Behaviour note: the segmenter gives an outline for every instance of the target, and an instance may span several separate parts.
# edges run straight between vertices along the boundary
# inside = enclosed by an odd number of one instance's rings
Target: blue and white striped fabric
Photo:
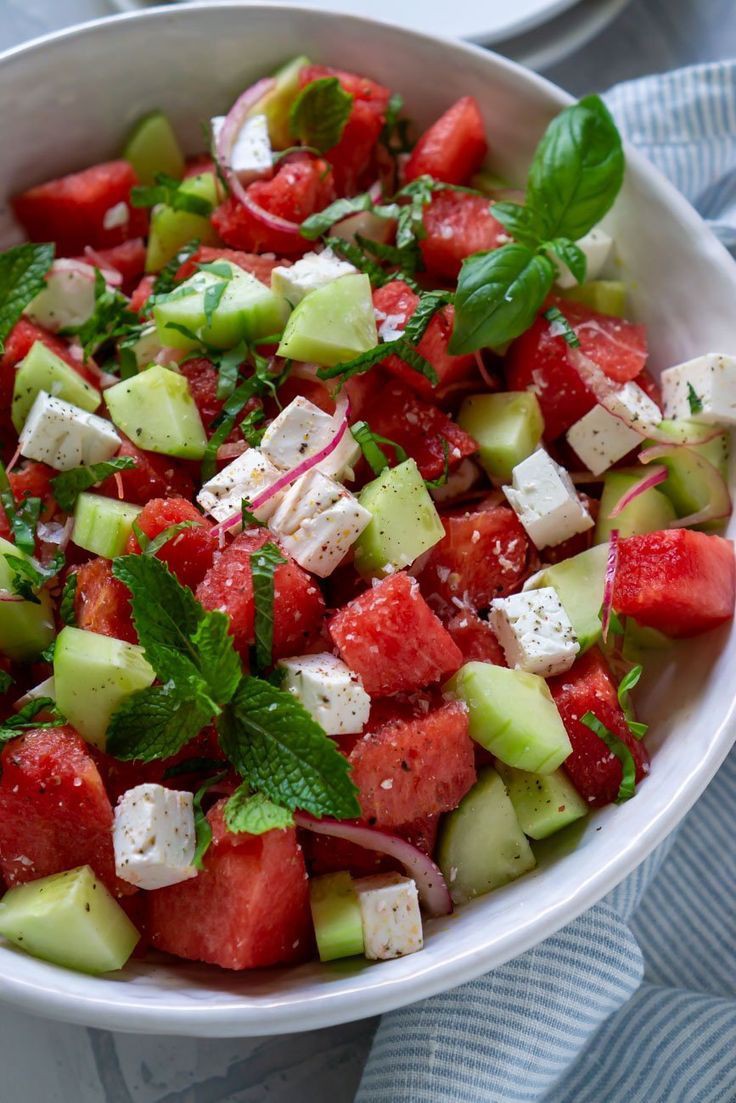
[[[736,749],[677,833],[606,899],[545,943],[483,979],[384,1017],[378,1031],[355,1103],[733,1103],[736,1099]],[[736,64],[722,62],[618,85],[606,97],[623,132],[682,190],[728,247],[736,250]]]

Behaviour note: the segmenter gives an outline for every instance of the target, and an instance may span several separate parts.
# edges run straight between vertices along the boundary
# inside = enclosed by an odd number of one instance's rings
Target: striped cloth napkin
[[[380,1024],[355,1103],[730,1103],[736,1100],[736,749],[677,832],[602,902],[544,943],[489,975],[449,992],[385,1016]],[[642,79],[613,87],[606,98],[623,132],[681,189],[727,246],[736,252],[736,63],[718,63]]]

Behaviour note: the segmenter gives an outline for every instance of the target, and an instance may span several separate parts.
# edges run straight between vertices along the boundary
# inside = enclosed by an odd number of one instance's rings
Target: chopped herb
[[[213,204],[209,200],[182,189],[186,182],[172,177],[164,173],[155,173],[155,185],[145,186],[136,186],[131,189],[131,204],[135,207],[150,207],[163,204],[176,211],[184,212],[208,218],[213,209]]]
[[[558,307],[554,306],[545,311],[544,316],[550,323],[550,330],[554,336],[562,336],[566,342],[571,347],[576,348],[580,348],[580,341],[571,325]]]
[[[153,295],[157,297],[171,292],[176,286],[176,276],[180,268],[198,251],[200,244],[199,239],[193,239],[178,252],[161,270],[156,277],[153,286]]]
[[[135,340],[140,336],[141,324],[139,316],[130,310],[128,299],[115,289],[108,286],[101,271],[95,269],[95,305],[93,313],[89,319],[80,325],[67,327],[60,332],[67,336],[76,336],[79,340],[86,360],[108,341],[120,338],[131,340]]]
[[[4,350],[4,342],[25,309],[44,288],[46,276],[53,262],[55,245],[27,243],[10,248],[0,255],[0,355]]]
[[[203,807],[203,802],[210,789],[216,784],[224,779],[227,771],[222,771],[209,779],[198,789],[194,796],[193,801],[195,832],[195,852],[192,865],[200,871],[203,867],[203,860],[212,840],[212,830],[208,819]]]
[[[6,694],[14,683],[13,677],[7,672],[3,670],[0,670],[0,694]]]
[[[341,256],[359,270],[369,276],[374,289],[397,277],[384,272],[380,265],[367,256],[363,250],[357,245],[341,238],[328,236],[324,240],[325,245]]]
[[[146,538],[146,547],[141,546],[138,534],[143,535],[142,531],[138,525],[138,531],[137,536],[143,555],[153,556],[169,542],[182,532],[197,527],[202,527],[203,521],[194,519],[190,519],[172,524],[160,532],[155,538],[151,539]]]
[[[637,739],[643,738],[648,729],[648,725],[635,720],[633,706],[631,701],[630,692],[639,682],[643,672],[642,664],[638,664],[631,669],[620,682],[618,689],[618,698],[619,704],[626,718],[627,727]]]
[[[109,477],[118,472],[135,467],[135,460],[131,457],[116,457],[110,460],[75,468],[61,473],[51,480],[51,488],[56,502],[64,512],[69,513],[73,511],[78,497],[82,492],[99,485]]]
[[[703,403],[701,398],[699,397],[692,384],[688,382],[687,387],[687,397],[691,415],[695,415],[702,412],[703,408]]]
[[[17,712],[0,723],[0,744],[5,743],[19,736],[23,731],[58,727],[65,725],[65,719],[59,711],[54,700],[48,697],[40,697],[32,700]],[[43,712],[48,712],[51,718],[46,721],[41,721],[36,718]]]
[[[301,90],[291,108],[289,119],[290,132],[293,136],[308,145],[316,148],[321,152],[325,152],[337,145],[341,138],[352,108],[354,98],[352,94],[344,90],[336,77],[324,77],[311,82]]]
[[[254,604],[255,661],[257,670],[262,671],[271,666],[272,661],[274,586],[274,577],[277,567],[287,561],[275,544],[269,542],[251,554],[250,559]]]
[[[246,498],[241,499],[241,522],[243,529],[251,527],[264,527],[265,523],[259,520],[251,510],[251,502]]]
[[[17,502],[14,496],[5,467],[0,461],[0,503],[5,513],[15,544],[23,552],[32,556],[35,552],[35,534],[43,502],[37,497],[29,497]]]
[[[630,750],[624,742],[601,722],[592,711],[588,711],[581,718],[581,722],[598,736],[610,751],[620,761],[622,768],[622,777],[615,803],[623,803],[635,795],[636,789],[636,769],[634,759]]]
[[[224,809],[224,819],[229,830],[235,833],[248,833],[254,835],[259,835],[274,829],[284,829],[293,825],[293,816],[290,811],[273,802],[260,793],[253,793],[249,785],[244,781],[229,798]]]
[[[363,455],[376,476],[389,465],[389,461],[379,445],[383,444],[394,449],[398,463],[406,461],[408,456],[404,449],[398,444],[388,438],[379,435],[373,432],[367,422],[361,420],[349,428],[351,433],[361,449]]]
[[[61,596],[59,608],[59,613],[62,623],[68,626],[75,626],[76,622],[75,604],[76,600],[78,581],[78,577],[76,571],[71,571],[65,580]]]
[[[436,489],[446,484],[449,477],[449,444],[446,438],[442,437],[443,461],[443,470],[440,476],[433,480],[424,480],[425,484],[428,489]]]

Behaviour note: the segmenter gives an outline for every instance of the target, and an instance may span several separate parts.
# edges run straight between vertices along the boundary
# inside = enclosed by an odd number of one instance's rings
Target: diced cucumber
[[[649,652],[670,649],[673,645],[673,640],[655,629],[638,625],[632,618],[626,618],[625,622],[622,649],[623,658],[629,662],[635,663],[644,662]]]
[[[293,144],[289,123],[290,110],[300,90],[299,77],[300,70],[311,63],[307,56],[299,56],[279,68],[274,75],[276,85],[262,97],[249,111],[249,117],[260,114],[266,115],[271,143],[275,149],[285,149]]]
[[[94,554],[110,559],[122,554],[132,530],[132,524],[140,512],[142,507],[91,493],[80,493],[74,511],[74,526],[71,538],[76,545]]]
[[[541,676],[482,662],[469,662],[462,667],[445,686],[445,692],[452,694],[467,703],[469,714],[469,732],[472,738],[504,763],[532,772],[549,774],[558,768],[571,752],[571,745],[559,713],[545,681]]]
[[[350,874],[345,871],[310,879],[310,904],[315,934],[320,960],[324,962],[363,953],[364,943],[360,907]]]
[[[393,468],[384,468],[378,477],[364,487],[359,496],[360,504],[372,514],[372,519],[355,544],[355,566],[363,577],[377,576],[408,566],[423,553],[444,537],[444,529],[438,513],[414,460],[409,459]]]
[[[161,205],[152,211],[146,259],[146,272],[159,272],[190,240],[197,239],[202,245],[217,244],[218,237],[208,217],[203,216]],[[206,200],[216,207],[219,201],[217,180],[213,173],[203,173],[183,181],[180,191]]]
[[[140,119],[131,132],[123,152],[123,158],[131,164],[143,186],[153,184],[157,173],[164,173],[172,177],[181,178],[185,167],[185,159],[171,124],[167,117],[160,111],[154,111]]]
[[[279,356],[329,367],[348,361],[375,347],[378,341],[370,281],[367,275],[360,273],[344,276],[306,295],[291,314],[278,349]]]
[[[68,626],[63,628],[57,639],[54,654],[54,677],[57,706],[69,722],[89,743],[104,749],[107,728],[112,714],[129,695],[151,685],[155,677],[154,671],[145,658],[143,648],[111,637]]]
[[[141,937],[123,910],[88,865],[12,887],[0,901],[0,935],[32,955],[61,966],[82,972],[96,974],[117,970],[123,967]]]
[[[603,600],[604,580],[608,554],[608,544],[588,549],[570,558],[545,568],[531,578],[524,589],[537,589],[550,586],[554,588],[573,626],[582,653],[598,641],[601,634],[600,610]]]
[[[174,327],[183,326],[209,345],[224,349],[233,347],[244,339],[250,341],[281,332],[289,312],[288,304],[254,276],[228,261],[217,261],[217,268],[223,275],[208,271],[200,271],[178,286],[171,298],[155,305],[153,314],[162,345],[188,349],[196,348],[199,344]],[[215,296],[216,305],[211,311],[207,296]]]
[[[563,298],[580,303],[600,313],[621,318],[625,317],[627,306],[627,287],[623,282],[612,280],[593,280],[568,290],[556,292]]]
[[[504,483],[510,481],[512,470],[515,466],[534,452],[540,442],[544,426],[544,421],[537,397],[531,391],[470,395],[463,403],[458,416],[458,423],[478,442],[480,461],[490,477]]]
[[[206,449],[207,437],[197,408],[185,377],[160,365],[155,365],[142,372],[109,388],[105,393],[108,410],[115,425],[140,448],[185,459],[201,460]]]
[[[534,868],[536,860],[518,821],[514,808],[501,778],[493,768],[488,767],[480,772],[476,783],[453,812],[444,818],[438,850],[438,863],[447,881],[454,902],[460,904],[505,885]]]
[[[44,391],[89,412],[94,412],[100,405],[102,395],[41,341],[36,341],[16,370],[11,412],[13,424],[19,433],[22,429],[28,414],[39,392]]]
[[[668,479],[657,488],[670,499],[678,516],[683,517],[698,511],[710,501],[711,492],[692,453],[701,455],[716,467],[724,478],[728,478],[728,464],[730,448],[730,434],[725,430],[712,440],[702,444],[692,444],[669,457],[664,457],[656,461],[668,468]],[[663,420],[658,427],[658,432],[672,437],[673,443],[679,443],[698,432],[703,433],[703,424],[684,420]],[[705,530],[721,528],[722,522],[717,521],[698,526]]]
[[[561,769],[545,775],[518,770],[499,763],[498,771],[505,784],[519,823],[524,833],[532,839],[541,840],[564,828],[573,822],[587,815],[589,807]]]
[[[51,600],[47,592],[42,589],[38,604],[28,601],[0,601],[0,652],[12,659],[22,661],[36,658],[54,639],[54,619]],[[9,555],[28,561],[28,556],[9,541],[0,538],[0,590],[13,594],[15,571],[5,558]]]
[[[619,469],[606,472],[595,531],[596,543],[608,542],[612,529],[617,529],[621,537],[651,532],[666,528],[677,517],[674,507],[666,495],[657,487],[644,491],[627,506],[612,520],[609,515],[623,495],[646,475],[646,467],[635,469]]]

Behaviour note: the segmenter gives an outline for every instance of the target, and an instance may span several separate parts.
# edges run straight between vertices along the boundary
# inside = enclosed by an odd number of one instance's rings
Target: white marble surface
[[[202,1041],[122,1035],[52,1023],[0,1007],[0,1103],[325,1103],[351,1103],[376,1024],[371,1021],[277,1039]],[[594,41],[545,73],[576,94],[606,86],[631,77],[695,62],[736,55],[736,7],[733,0],[634,0],[621,16]],[[46,31],[110,12],[109,0],[0,0],[0,50]]]

